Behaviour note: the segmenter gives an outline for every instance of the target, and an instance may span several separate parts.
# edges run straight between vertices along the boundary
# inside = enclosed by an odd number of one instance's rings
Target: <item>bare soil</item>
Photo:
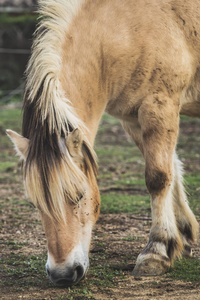
[[[194,282],[187,282],[179,280],[170,279],[166,275],[161,277],[135,278],[131,275],[137,256],[147,242],[151,221],[147,218],[125,214],[102,214],[99,219],[94,230],[90,256],[94,263],[101,265],[109,265],[106,271],[115,270],[122,270],[122,276],[114,278],[114,287],[108,287],[104,286],[101,290],[97,285],[92,287],[93,299],[180,299],[200,299],[200,283]],[[1,231],[0,241],[2,245],[1,255],[5,260],[9,258],[12,253],[16,255],[24,255],[28,257],[35,256],[44,256],[46,252],[46,239],[37,212],[32,210],[22,209],[17,212],[18,223],[8,207],[3,211],[2,219],[3,227]],[[0,292],[0,299],[89,299],[88,295],[79,297],[77,295],[72,298],[68,298],[68,293],[67,289],[59,289],[49,284],[47,277],[43,276],[40,287],[40,280],[31,286],[27,286],[18,291],[17,286],[23,286],[23,282],[26,282],[26,276],[17,277],[11,286],[7,285],[2,286]],[[10,197],[14,197],[24,199],[23,189],[21,184],[17,184],[1,185],[1,196],[4,201]],[[2,243],[13,240],[24,245],[21,249],[12,250]],[[87,286],[87,282],[94,279],[94,275],[89,272],[82,284],[82,287]],[[200,258],[200,243],[193,248],[194,257]],[[7,276],[7,280],[13,281],[13,276]],[[46,280],[46,286],[42,287],[42,280]],[[0,279],[5,272],[0,273]],[[106,262],[104,256],[104,255],[106,255]],[[33,276],[37,276],[34,272]],[[97,261],[94,260],[97,256]],[[132,239],[128,237],[135,237]]]
[[[159,277],[134,278],[131,273],[138,255],[147,242],[151,223],[151,219],[142,215],[120,214],[101,214],[94,230],[90,256],[91,264],[91,269],[98,265],[98,271],[89,271],[85,279],[80,284],[80,289],[75,288],[73,293],[73,288],[69,289],[64,289],[58,288],[50,284],[44,270],[30,269],[28,267],[31,263],[31,257],[42,258],[42,268],[44,268],[46,252],[46,240],[37,211],[25,204],[25,197],[19,167],[16,168],[9,170],[4,174],[4,178],[0,183],[1,214],[0,225],[0,254],[1,258],[0,281],[0,299],[115,299],[200,299],[200,282],[190,282],[172,278],[167,275]],[[114,276],[110,286],[108,277],[107,283],[102,279],[102,287],[99,280],[97,285],[97,278],[106,274],[101,275],[101,269],[106,270],[107,274],[119,271],[119,276]],[[20,273],[21,264],[17,262],[17,257],[24,257],[24,264],[27,264],[27,272]],[[194,245],[193,252],[194,257],[200,259],[200,243],[198,240],[198,244]],[[8,270],[9,261],[12,257],[16,257],[16,265],[12,262]],[[186,134],[190,135],[192,126],[187,130]],[[83,293],[85,288],[89,289],[91,293]],[[6,150],[10,152],[10,148]],[[190,157],[186,163],[190,161]]]

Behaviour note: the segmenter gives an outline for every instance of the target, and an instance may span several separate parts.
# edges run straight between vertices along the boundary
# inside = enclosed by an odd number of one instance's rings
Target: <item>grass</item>
[[[116,213],[118,214],[122,212],[137,215],[150,215],[150,200],[145,186],[144,175],[144,161],[136,145],[124,136],[122,143],[118,139],[118,135],[122,136],[122,130],[118,121],[108,115],[104,115],[98,134],[97,140],[95,146],[99,160],[99,175],[98,179],[102,197],[101,213]],[[0,284],[4,287],[12,286],[13,292],[22,292],[26,289],[36,288],[39,286],[42,291],[54,289],[54,287],[47,278],[44,268],[46,260],[46,253],[42,253],[40,256],[25,254],[24,249],[31,246],[25,241],[18,241],[15,239],[10,239],[1,242],[1,247],[5,249],[9,254],[2,254],[0,258]],[[125,285],[127,278],[122,271],[113,269],[109,264],[109,254],[106,250],[106,244],[98,241],[97,246],[104,250],[90,255],[90,260],[91,264],[90,269],[85,279],[77,286],[63,290],[57,290],[55,299],[95,299],[95,292],[104,293],[105,289],[116,287],[118,279]],[[20,132],[22,115],[20,109],[6,109],[0,111],[0,145],[1,149],[0,156],[0,183],[9,183],[21,182],[20,172],[17,168],[18,163],[18,159],[14,154],[11,142],[5,134],[5,129],[9,128]],[[199,158],[199,140],[197,140],[191,134],[189,138],[193,140],[193,149],[185,152],[188,136],[183,134],[180,139],[180,143],[178,147],[182,157],[186,154],[186,165],[189,160],[190,166],[186,171],[185,179],[191,207],[196,214],[200,216],[200,202],[198,202],[200,189],[200,176],[198,172],[198,166],[196,162]],[[5,195],[0,203],[0,210],[7,215],[11,227],[21,227],[23,223],[27,222],[28,212],[32,214],[34,210],[26,200],[20,198],[17,190],[17,196],[9,196]],[[196,283],[200,281],[200,261],[196,259],[184,259],[175,262],[175,265],[165,277],[167,279],[190,281]],[[128,235],[119,239],[119,242],[127,241],[134,242],[144,242],[143,238]],[[38,226],[38,220],[32,220],[26,224],[27,229],[34,226]],[[183,118],[183,125],[187,127],[187,123],[192,121],[187,118]],[[1,219],[0,228],[4,227],[4,219]],[[119,133],[115,135],[115,130]]]
[[[145,196],[137,195],[133,196],[127,195],[121,195],[118,193],[111,193],[113,192],[101,196],[102,199],[101,208],[101,213],[117,213],[124,212],[122,213],[144,214],[150,214],[150,203],[149,196]]]
[[[114,135],[111,130],[114,127],[117,132],[121,132],[119,121],[107,115],[104,114],[102,124],[99,128],[96,144],[96,150],[99,161],[99,183],[100,189],[106,186],[111,186],[119,189],[118,192],[110,192],[102,193],[101,213],[115,213],[126,212],[138,214],[150,214],[150,200],[147,194],[144,177],[144,160],[136,145],[128,139],[118,140],[118,135]],[[199,168],[195,173],[193,171],[199,166],[200,168],[199,137],[195,134],[188,134],[184,130],[193,125],[194,119],[186,117],[181,117],[181,133],[178,145],[178,151],[182,159],[187,158],[186,167],[188,167],[187,163],[189,162],[190,168],[185,173],[185,181],[190,205],[195,214],[200,215],[200,202],[198,202],[200,190],[200,176],[198,173]],[[124,191],[128,187],[133,187],[133,190],[125,194]],[[105,138],[108,130],[112,137],[112,139]],[[200,121],[195,119],[196,126],[200,125]],[[133,191],[138,188],[137,192]],[[189,145],[189,149],[185,146]]]
[[[29,14],[25,14],[21,15],[11,16],[5,13],[3,13],[1,14],[0,25],[0,29],[5,28],[10,25],[14,26],[15,25],[20,26],[29,23],[33,23],[35,24],[38,18],[38,16],[37,15]]]
[[[19,291],[23,292],[25,288],[29,287],[36,287],[40,286],[43,290],[48,289],[54,288],[53,284],[50,283],[47,277],[45,272],[44,267],[46,260],[46,255],[39,256],[28,256],[11,252],[9,258],[0,257],[0,264],[1,268],[0,273],[5,273],[7,277],[2,277],[0,280],[0,284],[5,287],[12,286],[13,293]],[[98,287],[98,291],[103,291],[107,288],[115,286],[115,278],[120,276],[121,280],[126,280],[121,270],[113,270],[106,262],[106,252],[103,256],[96,253],[95,256],[90,258],[91,266],[90,264],[90,269],[85,279],[76,286],[69,288],[64,289],[65,295],[59,295],[59,291],[56,299],[75,299],[72,297],[81,297],[77,299],[96,299],[93,295],[94,287]],[[16,245],[16,241],[8,241],[6,244],[10,246]],[[96,262],[101,261],[101,264]],[[22,248],[24,246],[21,244]]]
[[[24,246],[29,244],[26,242],[24,242],[24,243],[13,240],[7,240],[9,241],[4,241],[0,242],[0,245],[6,245],[8,246],[10,250],[15,250],[20,249]]]
[[[27,286],[31,287],[32,286],[36,286],[41,284],[41,280],[43,280],[43,287],[49,287],[50,285],[46,279],[46,275],[44,269],[44,262],[47,255],[44,255],[39,257],[35,256],[28,256],[21,254],[15,254],[15,252],[11,252],[9,258],[1,257],[0,262],[1,268],[1,272],[6,272],[6,277],[1,279],[2,286],[6,286],[11,285],[13,286],[13,291],[15,291],[15,288],[23,290]],[[17,250],[16,248],[11,250]],[[21,248],[23,249],[24,244]]]
[[[10,140],[7,136],[6,133],[6,129],[11,129],[17,131],[19,134],[21,131],[22,115],[22,111],[19,109],[0,109],[0,142],[1,148],[0,157],[0,161],[3,162],[5,161],[5,157],[9,160],[11,156],[3,149],[6,149],[6,151],[9,146],[11,149],[12,144]]]
[[[182,258],[184,259],[178,260],[176,261],[174,266],[167,275],[168,278],[170,278],[178,280],[182,280],[190,282],[197,282],[199,285],[200,279],[200,260],[194,258],[188,259]]]
[[[3,131],[7,129],[12,129],[21,132],[22,114],[22,110],[20,109],[1,109],[0,112],[0,123],[2,134],[3,132]]]
[[[188,196],[190,206],[193,211],[196,215],[200,216],[200,200],[199,202],[200,194],[200,174],[196,174],[190,173],[192,174],[187,174],[187,176],[185,176],[186,189]]]
[[[99,183],[100,189],[110,185],[119,189],[119,192],[106,192],[106,194],[102,193],[102,200],[101,213],[113,213],[128,212],[137,214],[141,213],[140,208],[142,208],[142,213],[149,214],[150,210],[150,202],[145,185],[144,174],[144,161],[139,151],[134,143],[128,140],[124,140],[122,145],[115,134],[113,134],[115,145],[109,144],[105,138],[108,130],[115,128],[120,132],[122,131],[121,126],[117,120],[105,114],[99,129],[96,145],[95,146],[99,161],[100,170],[99,171]],[[12,147],[12,143],[5,134],[5,129],[10,128],[20,132],[21,130],[21,125],[22,113],[20,109],[6,109],[0,111],[0,128],[2,133],[0,136],[0,140],[1,148],[6,149],[0,152],[0,170],[1,174],[8,171],[10,172],[10,176],[14,176],[15,167],[18,162],[18,158],[14,155],[10,155],[7,150],[7,147]],[[187,190],[189,192],[190,204],[195,213],[200,214],[200,204],[197,200],[199,193],[200,183],[200,175],[189,172],[185,175],[185,180],[188,187]],[[134,190],[125,194],[123,191],[127,187],[140,190],[136,193]],[[184,134],[181,138],[181,143],[184,144]],[[183,122],[188,122],[189,118],[183,118]],[[2,176],[0,176],[0,180],[3,181]],[[191,154],[190,159],[194,158]]]
[[[0,183],[7,182],[16,182],[20,180],[21,180],[20,176],[16,176],[20,171],[18,170],[18,166],[19,160],[14,151],[12,143],[6,134],[6,129],[12,129],[20,133],[21,131],[22,113],[21,109],[0,109],[0,164]]]
[[[0,172],[4,172],[8,171],[12,169],[16,166],[16,162],[12,162],[6,161],[4,162],[0,162]]]

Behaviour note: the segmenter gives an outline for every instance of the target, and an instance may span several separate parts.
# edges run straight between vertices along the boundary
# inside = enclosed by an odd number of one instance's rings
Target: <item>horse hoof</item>
[[[170,263],[169,259],[164,257],[164,259],[160,258],[160,259],[151,257],[146,259],[143,256],[143,259],[141,259],[137,260],[136,265],[132,273],[132,275],[136,277],[147,276],[155,276],[162,275],[167,272],[171,264]]]
[[[186,258],[191,258],[193,256],[192,249],[190,246],[186,245],[184,248],[182,256]]]

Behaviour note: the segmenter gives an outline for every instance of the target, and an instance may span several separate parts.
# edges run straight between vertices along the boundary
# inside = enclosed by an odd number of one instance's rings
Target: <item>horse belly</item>
[[[200,102],[190,102],[185,104],[184,104],[181,109],[180,114],[185,115],[191,117],[199,117],[200,119]]]
[[[198,67],[197,70],[195,74],[194,79],[192,83],[187,90],[182,99],[180,114],[181,114],[192,117],[200,117],[200,71]]]
[[[186,90],[190,83],[196,72],[197,59],[194,54],[190,49],[185,41],[184,33],[173,25],[176,30],[172,33],[172,28],[163,28],[162,32],[165,38],[158,41],[155,34],[149,35],[142,27],[138,34],[133,33],[132,41],[138,41],[137,43],[132,42],[129,51],[123,53],[123,57],[126,57],[126,60],[119,64],[119,68],[115,63],[115,72],[113,72],[115,76],[112,76],[111,68],[109,71],[110,72],[109,77],[112,81],[112,90],[116,93],[110,93],[111,100],[109,100],[106,109],[108,113],[125,121],[129,121],[128,118],[137,117],[137,112],[144,99],[151,94],[161,94],[169,96],[172,99],[177,98],[177,94],[181,97],[182,93]],[[139,36],[147,37],[149,38],[140,40]],[[115,61],[118,61],[117,56]]]

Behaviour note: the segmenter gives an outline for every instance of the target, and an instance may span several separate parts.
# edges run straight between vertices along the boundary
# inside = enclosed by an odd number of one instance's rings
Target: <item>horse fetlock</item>
[[[133,276],[156,276],[161,275],[167,272],[171,265],[170,261],[168,257],[153,253],[143,254],[141,253],[138,257],[136,263],[136,265],[132,273]]]
[[[182,257],[183,247],[183,243],[180,237],[178,235],[175,239],[174,237],[169,239],[166,244],[167,254],[172,264],[174,263],[175,258],[180,258]]]
[[[188,244],[193,243],[195,243],[197,239],[199,231],[199,225],[194,215],[192,213],[192,217],[194,218],[190,218],[190,222],[189,222],[182,224],[178,224],[178,228],[180,233],[182,237],[182,239],[186,240]]]
[[[193,256],[192,249],[189,245],[184,245],[184,247],[183,251],[182,256],[186,258],[191,258]]]
[[[167,228],[164,226],[161,231],[161,228],[156,226],[151,229],[150,239],[149,242],[142,252],[142,253],[146,253],[150,252],[159,254],[163,256],[167,256],[171,262],[172,264],[174,260],[176,257],[181,258],[182,255],[184,242],[180,236],[178,231],[173,232],[173,228]]]
[[[190,237],[193,235],[189,234],[190,238],[188,238],[188,234],[184,234],[180,232],[181,237],[183,244],[182,256],[186,258],[188,258],[192,257],[193,253],[192,252],[192,243],[196,241],[196,236],[195,234],[195,238],[190,239],[192,238]],[[190,228],[189,226],[188,228]]]

